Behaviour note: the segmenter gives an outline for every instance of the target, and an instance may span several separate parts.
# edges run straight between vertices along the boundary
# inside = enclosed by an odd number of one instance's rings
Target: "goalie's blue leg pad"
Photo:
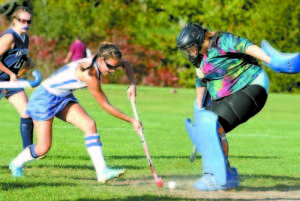
[[[196,132],[194,130],[194,125],[192,123],[190,118],[187,118],[185,121],[185,126],[188,133],[190,137],[192,137],[190,136],[194,133],[192,132]],[[194,102],[194,119],[195,119],[199,112],[203,110],[202,108],[198,108],[196,99]],[[194,142],[193,144],[195,145]]]
[[[222,189],[233,188],[232,182],[233,174],[229,171],[227,172],[225,157],[223,153],[222,147],[220,143],[219,136],[217,132],[217,124],[218,116],[212,112],[204,110],[199,110],[195,115],[194,132],[189,133],[191,139],[197,149],[200,153],[202,157],[203,169],[203,175],[194,185],[196,189],[201,190],[207,191],[212,190],[218,190]],[[236,183],[233,187],[237,187]]]
[[[187,131],[189,135],[193,135],[192,134],[194,131],[194,127],[192,123],[190,118],[187,118],[185,121],[185,126]]]
[[[188,133],[191,138],[192,133],[195,132],[194,129],[194,125],[192,123],[190,118],[187,118],[185,121],[185,126]],[[203,110],[203,108],[199,108],[197,105],[197,101],[195,99],[194,104],[194,119],[196,119],[196,115],[197,116],[199,112]],[[195,145],[194,142],[193,144]],[[210,99],[210,96],[209,97]]]
[[[292,74],[295,73],[299,73],[300,71],[300,53],[283,53],[277,50],[273,47],[265,40],[264,39],[261,43],[262,50],[268,55],[271,57],[271,62],[270,64],[264,63],[273,70],[277,72]]]
[[[195,187],[200,190],[217,190],[220,185],[226,185],[226,164],[225,159],[222,148],[220,144],[219,137],[217,131],[217,122],[218,118],[216,114],[212,112],[204,110],[202,110],[195,113],[195,123],[194,125],[195,131],[191,137],[191,139],[200,153],[202,157],[203,169],[203,175],[200,181],[196,182]]]

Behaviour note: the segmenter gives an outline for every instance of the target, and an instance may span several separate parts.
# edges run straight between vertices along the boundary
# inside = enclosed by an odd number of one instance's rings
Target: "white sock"
[[[96,133],[92,133],[94,134],[90,134],[85,137],[85,141],[87,149],[87,150],[90,156],[97,174],[98,175],[102,174],[104,169],[106,166],[104,159],[104,157],[102,151],[102,144],[100,140],[100,136]]]
[[[30,149],[30,146],[26,147],[15,159],[13,159],[12,163],[16,165],[16,166],[23,167],[25,163],[29,162],[30,161],[34,160],[36,159],[32,157]]]

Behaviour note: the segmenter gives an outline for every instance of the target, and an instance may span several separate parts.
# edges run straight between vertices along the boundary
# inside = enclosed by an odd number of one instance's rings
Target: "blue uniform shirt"
[[[5,52],[0,58],[0,60],[4,65],[6,67],[16,74],[17,74],[22,65],[27,58],[29,42],[29,38],[28,35],[24,34],[23,37],[22,37],[12,29],[11,28],[7,30],[0,36],[2,36],[6,34],[10,34],[13,36],[14,46],[13,48]],[[0,71],[0,80],[5,81],[9,81],[10,78],[8,74],[7,74],[2,71]]]

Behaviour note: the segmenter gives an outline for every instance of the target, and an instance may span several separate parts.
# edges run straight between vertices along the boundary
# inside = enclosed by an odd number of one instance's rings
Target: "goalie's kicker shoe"
[[[108,168],[106,167],[101,175],[98,175],[97,178],[98,182],[103,183],[104,183],[109,180],[120,176],[121,175],[125,172],[125,169],[114,169]]]
[[[11,171],[12,176],[18,178],[22,178],[24,177],[23,172],[23,167],[16,166],[16,165],[11,162],[9,165],[9,168]]]
[[[226,183],[227,184],[222,185],[218,184],[215,179],[214,175],[209,173],[204,173],[202,177],[194,184],[194,187],[199,190],[206,191],[210,191],[225,190],[229,189],[236,188],[238,187],[240,183],[239,180],[239,176],[236,168],[232,167],[234,168],[230,168],[230,170],[227,170]]]
[[[194,185],[194,186],[197,190],[206,191],[214,191],[218,190],[218,186],[216,182],[213,174],[208,173],[204,173],[202,177],[198,180],[196,182]]]
[[[228,170],[227,171],[227,180],[225,185],[221,186],[221,189],[224,190],[228,189],[237,188],[239,186],[240,182],[240,178],[238,174],[237,169],[234,167],[233,167]]]

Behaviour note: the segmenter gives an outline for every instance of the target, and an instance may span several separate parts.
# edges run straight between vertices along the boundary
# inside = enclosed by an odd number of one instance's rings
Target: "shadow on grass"
[[[189,160],[190,156],[188,155],[175,155],[171,156],[165,155],[151,155],[151,158],[156,159],[185,159]],[[147,156],[144,155],[134,156],[125,156],[111,155],[109,156],[105,156],[105,158],[118,159],[143,159]],[[228,157],[232,158],[240,158],[245,159],[249,158],[249,159],[253,158],[258,159],[271,159],[278,158],[280,157],[272,156],[235,156],[233,155]],[[200,160],[201,157],[198,153],[197,158],[199,158]]]
[[[105,155],[105,159],[124,159],[129,160],[127,159],[133,160],[137,160],[144,159],[147,157],[144,155]],[[187,155],[175,155],[171,156],[165,155],[151,155],[151,158],[156,159],[184,159],[189,160],[191,156]],[[89,156],[75,156],[67,155],[64,155],[60,156],[47,156],[47,158],[52,159],[68,159],[73,160],[71,159],[84,160],[90,160]],[[230,158],[253,159],[273,159],[278,158],[280,157],[272,156],[240,156],[230,155]],[[198,159],[200,159],[201,157],[198,153],[196,157]]]
[[[270,179],[280,181],[288,180],[291,181],[299,181],[299,185],[300,183],[300,178],[287,176],[281,176],[265,175],[240,175],[241,179],[241,181],[249,179]]]
[[[274,159],[278,158],[277,159],[281,157],[273,156],[240,156],[236,155],[238,156],[233,155],[229,155],[229,158],[233,158],[248,159]]]
[[[57,165],[46,165],[38,164],[40,165],[30,166],[32,165],[27,165],[28,167],[37,168],[57,168],[68,169],[85,170],[93,170],[94,172],[94,167],[91,165],[63,165],[65,164]],[[119,166],[115,165],[111,166],[108,164],[107,166],[112,168],[116,168],[118,169],[123,168],[127,169],[134,170],[146,169],[147,167],[142,166],[126,165]]]
[[[240,175],[241,179],[241,185],[238,189],[238,190],[243,191],[259,192],[270,191],[280,191],[284,192],[291,191],[299,191],[300,189],[300,178],[295,177],[283,176],[263,175]],[[248,179],[268,179],[280,181],[287,181],[296,183],[298,184],[293,184],[289,185],[285,184],[277,184],[273,186],[267,186],[269,187],[262,186],[254,187],[244,186],[242,182]],[[300,199],[300,194],[299,197]]]
[[[126,156],[122,155],[105,155],[105,159],[127,159],[136,160],[145,159],[146,157],[146,155],[130,155]],[[59,159],[75,159],[85,160],[89,160],[91,159],[87,156],[47,156],[48,158]],[[174,159],[187,159],[190,157],[188,156],[151,156],[151,158],[157,158]]]
[[[79,156],[73,155],[75,156],[69,155],[57,155],[59,156],[55,155],[56,156],[51,155],[47,155],[47,158],[52,159],[62,159],[66,160],[64,159],[75,160],[73,159],[80,160],[91,160],[89,156]]]
[[[9,166],[8,165],[2,166],[4,165],[0,166],[0,169],[3,170],[9,170]]]
[[[266,187],[260,187],[262,186],[257,187],[253,187],[241,186],[237,189],[240,191],[245,191],[258,192],[273,191],[290,192],[295,191],[299,191],[300,189],[300,185],[280,185],[280,184],[278,185]],[[299,194],[299,198],[300,200],[300,196]]]
[[[44,186],[49,187],[66,186],[75,186],[75,184],[71,183],[64,182],[64,183],[51,182],[47,183],[43,182],[27,182],[29,181],[23,182],[22,179],[16,179],[16,181],[10,182],[0,182],[0,190],[5,191],[12,191],[15,189],[26,189],[31,188]]]

